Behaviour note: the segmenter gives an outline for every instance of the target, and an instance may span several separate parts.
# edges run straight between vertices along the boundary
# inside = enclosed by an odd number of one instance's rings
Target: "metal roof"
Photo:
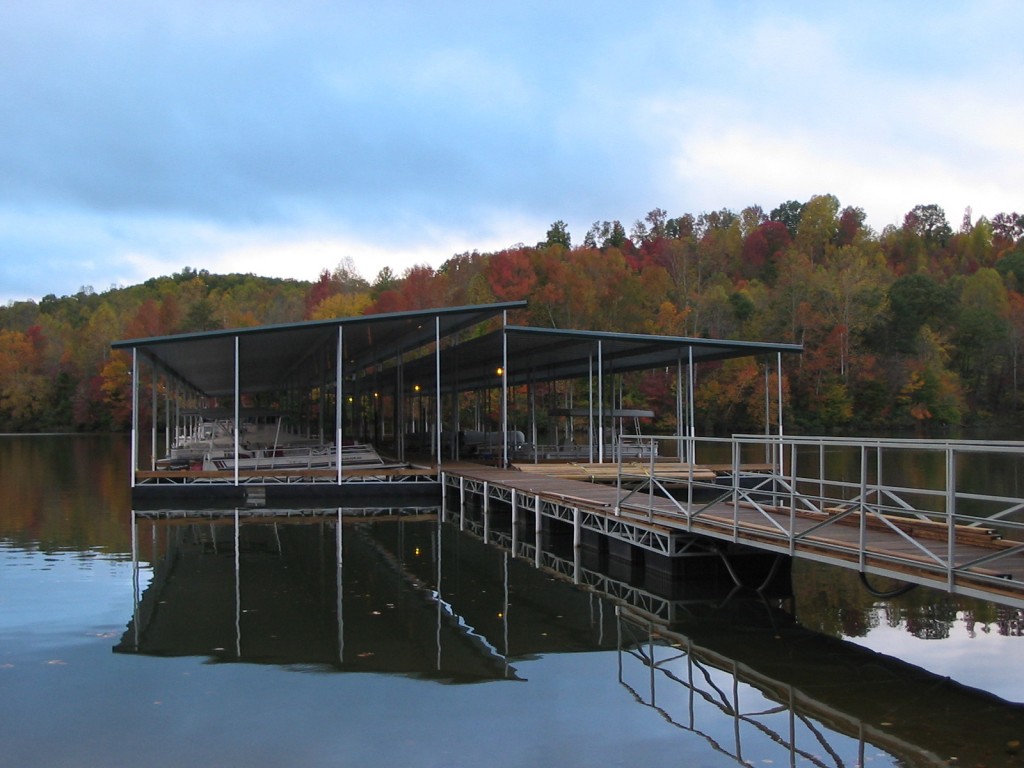
[[[317,363],[325,352],[332,370],[340,331],[344,341],[345,370],[354,372],[432,343],[439,329],[442,338],[482,323],[508,310],[526,307],[525,301],[409,311],[305,322],[117,341],[112,344],[113,349],[136,350],[160,368],[207,396],[231,396],[234,391],[234,359],[236,338],[239,350],[240,390],[249,393],[289,389],[297,385],[315,386],[323,381],[323,366]]]
[[[600,353],[602,374],[611,374],[689,365],[691,355],[694,364],[740,357],[802,353],[802,345],[579,330],[571,330],[518,326],[508,326],[505,330],[507,341],[507,374],[509,384],[586,378],[596,367]],[[502,331],[498,330],[441,351],[442,389],[465,391],[499,386],[501,380],[496,370],[504,364]],[[433,381],[435,363],[432,356],[404,364],[403,378],[408,383]]]
[[[399,356],[433,344],[439,329],[442,340],[441,381],[443,391],[464,391],[497,387],[502,381],[496,369],[505,366],[509,384],[585,378],[596,368],[599,354],[603,375],[686,365],[730,358],[803,351],[801,345],[518,326],[509,326],[463,341],[453,334],[478,326],[505,311],[526,307],[524,301],[461,307],[432,309],[120,341],[111,344],[114,349],[134,349],[161,368],[207,396],[228,396],[234,393],[234,351],[237,338],[240,366],[240,390],[248,393],[281,390],[333,382],[339,331],[343,339],[345,375],[357,374],[372,365],[394,366]],[[431,392],[437,377],[434,353],[403,361],[402,379],[409,388],[417,384]],[[379,384],[384,391],[392,387],[396,377],[379,376]]]

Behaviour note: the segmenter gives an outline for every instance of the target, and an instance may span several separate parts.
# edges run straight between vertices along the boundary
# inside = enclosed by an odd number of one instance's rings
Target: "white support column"
[[[538,429],[536,411],[536,386],[532,379],[532,370],[531,373],[531,379],[529,383],[530,401],[530,438],[533,449],[533,460],[535,464],[538,463],[538,451],[537,447],[538,439]]]
[[[501,390],[502,394],[502,407],[501,411],[502,421],[501,429],[502,433],[502,464],[503,468],[509,468],[508,439],[508,358],[507,325],[507,309],[503,313],[503,334]]]
[[[594,419],[594,362],[593,355],[589,355],[588,360],[588,462],[594,463],[594,443],[596,433]]]
[[[780,438],[784,435],[783,426],[783,408],[782,359],[781,352],[777,352],[777,372],[778,412],[777,418],[778,424],[778,431]]]
[[[683,456],[683,450],[684,445],[683,440],[685,431],[683,389],[684,382],[682,372],[683,370],[681,352],[677,352],[676,411],[676,422],[677,454],[680,461],[689,461],[689,456]]]
[[[335,413],[335,446],[337,458],[336,463],[336,481],[338,485],[342,485],[343,472],[342,449],[344,437],[343,420],[344,409],[343,402],[344,359],[343,354],[343,326],[339,324],[336,352],[336,375],[335,398],[336,402]],[[341,523],[339,515],[339,530]]]
[[[696,434],[695,425],[695,374],[693,356],[693,347],[691,346],[688,353],[688,372],[687,376],[688,384],[688,453],[688,461],[692,464],[696,463],[694,439]]]
[[[138,360],[138,351],[136,347],[132,347],[132,374],[131,378],[132,394],[132,414],[131,437],[131,487],[134,488],[135,484],[137,465],[138,447],[138,413],[139,409],[138,394],[138,375],[139,371]]]
[[[151,446],[150,469],[155,471],[156,467],[157,437],[158,407],[158,388],[157,384],[158,378],[158,369],[154,362],[152,368],[151,391]]]
[[[435,319],[435,415],[436,459],[437,467],[440,468],[442,461],[442,416],[441,393],[441,349],[440,316],[436,314]]]
[[[169,457],[171,448],[171,430],[172,416],[170,388],[170,382],[168,381],[165,391],[165,415],[164,446],[164,455]]]
[[[598,463],[604,463],[604,408],[603,385],[603,349],[602,340],[599,338],[597,350],[597,372],[598,394],[598,427],[597,431],[598,441]]]
[[[395,393],[392,403],[392,420],[396,453],[399,461],[404,462],[406,457],[405,444],[406,433],[405,414],[406,397],[404,373],[404,357],[400,349],[396,349]]]
[[[237,334],[234,338],[234,485],[239,486],[239,465],[240,443],[240,338]]]

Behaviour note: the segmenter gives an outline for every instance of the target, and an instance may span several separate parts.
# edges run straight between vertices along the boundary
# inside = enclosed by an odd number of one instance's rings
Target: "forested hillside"
[[[328,266],[315,284],[245,275],[215,275],[190,269],[136,286],[14,303],[0,309],[0,431],[124,429],[127,423],[127,359],[109,349],[111,340],[380,312],[525,299],[530,305],[515,322],[542,326],[802,343],[806,353],[787,362],[789,431],[908,429],[934,430],[957,424],[1018,421],[1022,413],[1019,374],[1024,339],[1024,215],[1005,212],[972,220],[969,210],[955,229],[937,205],[919,205],[906,214],[903,224],[877,233],[864,226],[865,212],[824,194],[802,203],[790,200],[767,213],[759,206],[674,217],[657,208],[627,228],[620,221],[596,222],[577,244],[563,222],[554,222],[542,242],[486,253],[456,254],[438,269],[417,266],[398,276],[386,267],[371,281],[363,279],[359,262]],[[738,361],[701,374],[698,396],[704,428],[726,431],[758,427],[763,382],[753,361]],[[653,387],[649,397],[671,399]],[[647,383],[634,382],[641,400]]]

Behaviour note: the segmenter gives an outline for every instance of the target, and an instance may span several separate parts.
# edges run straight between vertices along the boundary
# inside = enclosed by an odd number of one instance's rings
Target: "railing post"
[[[441,497],[440,516],[442,522],[446,522],[447,518],[447,476],[446,472],[440,469],[441,465],[438,462],[439,476],[441,483]],[[339,445],[339,460],[340,462],[341,449]]]
[[[953,446],[946,446],[946,509],[948,542],[947,547],[947,588],[952,594],[954,587],[954,569],[956,549],[956,533],[955,529],[956,517],[956,454]]]
[[[868,513],[866,504],[867,484],[867,446],[863,442],[860,447],[860,492],[859,496],[860,500],[859,505],[859,552],[858,556],[859,560],[859,568],[863,572],[866,565],[866,518]]]
[[[459,514],[460,531],[465,530],[465,515],[466,499],[465,476],[460,475],[459,488],[460,507]]]
[[[616,501],[614,509],[614,514],[619,517],[620,511],[620,502],[622,498],[622,457],[621,442],[622,438],[620,434],[618,438],[616,488]]]
[[[534,520],[535,534],[534,538],[535,544],[535,565],[539,568],[542,562],[542,528],[541,499],[539,493],[533,497],[534,507]]]
[[[825,449],[824,442],[819,440],[818,444],[819,464],[818,468],[819,474],[819,495],[818,500],[820,513],[824,511],[825,506]]]
[[[739,475],[740,459],[740,440],[734,435],[732,439],[732,490],[733,512],[733,535],[734,541],[738,541],[738,525],[740,494],[741,486]]]
[[[796,507],[796,488],[798,448],[798,444],[795,440],[791,445],[790,452],[790,507],[789,538],[790,556],[795,555],[795,542],[796,536],[795,529]],[[784,447],[782,444],[783,439],[780,435],[780,446],[779,450],[780,460],[780,468]]]
[[[489,543],[490,538],[489,536],[490,530],[489,526],[490,520],[490,491],[488,482],[484,481],[482,489],[483,497],[482,501],[484,541]]]
[[[512,551],[513,557],[518,556],[517,550],[518,538],[517,530],[518,526],[518,504],[517,491],[514,487],[511,491],[511,527]]]
[[[648,487],[649,493],[648,506],[650,520],[653,516],[653,499],[654,495],[653,491],[655,478],[655,437],[651,435],[649,450],[650,457],[649,470],[649,483]]]
[[[687,473],[688,477],[687,488],[687,503],[686,512],[687,532],[692,531],[692,518],[693,504],[694,482],[694,471],[695,463],[692,454],[687,454]],[[681,447],[686,443],[681,443]]]

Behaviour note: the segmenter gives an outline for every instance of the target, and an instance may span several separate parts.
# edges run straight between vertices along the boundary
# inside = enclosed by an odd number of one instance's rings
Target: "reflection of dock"
[[[205,656],[224,662],[265,663],[330,670],[401,674],[456,681],[514,678],[514,672],[467,624],[452,613],[432,585],[419,582],[402,566],[401,557],[365,533],[373,529],[393,543],[406,537],[414,559],[436,550],[431,510],[388,516],[380,511],[334,510],[314,515],[311,509],[272,517],[263,510],[257,519],[213,517],[202,523],[196,510],[186,519],[159,522],[153,531],[163,539],[155,561],[152,583],[138,599],[132,622],[115,651],[162,656]]]
[[[531,659],[545,654],[619,651],[607,668],[638,703],[654,708],[666,722],[704,739],[718,751],[741,762],[754,756],[780,764],[859,765],[881,748],[909,765],[942,764],[953,755],[963,764],[1003,764],[1008,743],[1024,734],[1024,709],[853,644],[806,631],[778,606],[788,594],[769,600],[694,576],[665,593],[642,579],[612,576],[565,541],[512,540],[511,530],[491,528],[484,542],[482,520],[463,519],[463,529],[418,515],[367,518],[338,509],[276,517],[141,522],[156,552],[152,582],[139,601],[132,621],[115,651],[163,656],[196,655],[226,662],[270,663],[292,668],[401,674],[447,682],[518,679]]]
[[[865,765],[872,745],[914,765],[949,765],[951,756],[968,765],[997,765],[1013,759],[1014,745],[1024,733],[1024,705],[1013,704],[858,645],[804,629],[788,614],[747,590],[709,589],[696,580],[685,595],[663,596],[640,584],[623,581],[581,564],[578,550],[572,560],[538,549],[534,543],[516,541],[517,558],[614,603],[620,656],[619,680],[639,702],[656,710],[669,723],[705,738],[716,750],[741,762],[755,755],[762,760],[774,755],[776,764]],[[489,530],[490,545],[511,550],[512,538],[508,532]],[[464,530],[483,538],[482,521],[465,520]]]
[[[852,740],[855,765],[863,765],[871,744],[913,765],[1016,765],[1016,746],[1024,729],[1024,707],[958,684],[898,660],[837,639],[809,632],[791,623],[749,624],[749,613],[742,624],[709,616],[668,629],[623,609],[621,615],[622,653],[640,666],[621,665],[620,679],[639,701],[658,710],[666,720],[685,730],[706,733],[721,727],[722,717],[732,723],[730,738],[717,740],[718,749],[740,760],[750,755],[766,755],[768,746],[795,765],[798,760],[821,766],[842,765],[840,733]]]

